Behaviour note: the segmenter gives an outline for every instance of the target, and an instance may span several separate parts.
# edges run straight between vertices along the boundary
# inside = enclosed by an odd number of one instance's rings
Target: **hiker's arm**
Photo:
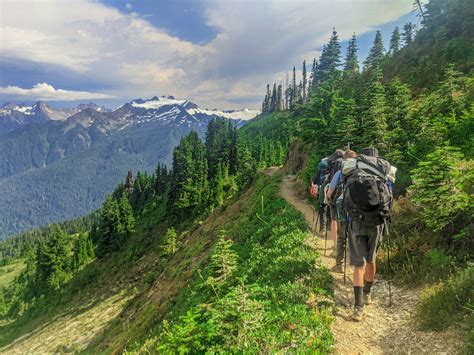
[[[329,188],[327,194],[327,198],[328,202],[332,203],[332,196],[337,187],[341,181],[341,172],[339,169],[334,175],[330,183]]]
[[[332,203],[332,195],[334,191],[331,187],[330,187],[327,192],[327,199],[329,203]]]

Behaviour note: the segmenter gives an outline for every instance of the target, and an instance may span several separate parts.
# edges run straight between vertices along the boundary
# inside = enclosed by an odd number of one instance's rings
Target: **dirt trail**
[[[392,307],[388,306],[389,302],[388,283],[379,276],[376,277],[376,282],[372,290],[373,303],[365,308],[365,319],[359,323],[351,321],[353,299],[352,278],[352,268],[347,267],[346,285],[343,281],[343,274],[333,272],[335,301],[337,305],[332,330],[335,337],[337,353],[346,354],[378,354],[382,353],[415,354],[425,353],[438,354],[456,354],[462,346],[464,334],[454,329],[443,332],[423,332],[417,329],[414,318],[415,309],[420,290],[406,289],[401,289],[392,285]],[[313,207],[307,202],[299,198],[295,191],[296,176],[292,175],[283,176],[280,191],[280,195],[296,208],[303,213],[310,226],[314,228]],[[328,234],[326,257],[324,254],[324,238],[318,236],[309,238],[307,243],[320,252],[322,261],[330,270],[335,264],[334,258],[329,257],[333,244]],[[274,173],[276,169],[272,169],[268,172]]]

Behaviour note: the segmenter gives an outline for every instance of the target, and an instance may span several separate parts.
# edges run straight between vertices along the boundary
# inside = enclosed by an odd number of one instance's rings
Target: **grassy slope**
[[[211,291],[205,282],[211,271],[205,266],[201,273],[202,278],[195,275],[190,286],[180,292],[165,324],[157,323],[141,347],[139,343],[130,350],[168,352],[206,350],[263,352],[286,351],[294,347],[306,351],[328,352],[332,350],[333,340],[329,329],[330,319],[325,304],[330,293],[331,279],[326,269],[320,267],[315,251],[305,244],[308,228],[302,215],[282,199],[276,197],[280,179],[279,175],[272,178],[260,175],[252,188],[240,199],[225,211],[227,216],[217,228],[226,230],[225,235],[233,241],[238,258],[238,267],[233,278],[220,288]],[[190,313],[196,316],[196,324],[187,322]],[[232,212],[236,207],[238,213]]]
[[[0,269],[0,287],[5,286],[9,284],[21,273],[25,266],[23,260],[19,259],[5,266],[1,266]]]
[[[329,329],[329,317],[316,306],[313,310],[305,303],[312,293],[329,294],[330,278],[325,270],[315,269],[316,255],[303,244],[307,227],[302,217],[282,200],[276,198],[277,180],[260,175],[255,184],[245,192],[229,201],[202,221],[187,222],[177,229],[180,235],[180,246],[178,252],[170,257],[161,257],[160,244],[167,225],[156,225],[153,217],[160,213],[149,206],[149,210],[139,220],[139,229],[123,250],[104,261],[95,261],[86,266],[55,298],[40,300],[36,312],[9,324],[0,325],[0,346],[3,351],[32,351],[43,352],[66,351],[115,352],[128,348],[137,349],[142,346],[154,348],[164,318],[172,322],[197,302],[206,301],[195,295],[195,288],[199,281],[197,270],[205,270],[209,260],[209,253],[221,229],[226,229],[236,242],[236,248],[243,263],[239,269],[256,283],[273,285],[278,293],[289,294],[278,311],[288,313],[280,322],[274,319],[267,326],[272,331],[266,335],[269,342],[273,336],[273,349],[280,348],[292,343],[288,338],[298,334],[301,343],[312,334],[313,348],[329,349],[332,345],[332,339]],[[267,248],[274,248],[279,238],[286,243],[273,250],[299,270],[292,274],[286,274],[286,269],[291,269],[291,265],[282,264],[272,269],[269,259],[261,258],[261,265],[254,265],[251,273],[247,263],[256,258],[258,251],[265,255]],[[282,224],[289,223],[282,217],[289,218],[295,221],[292,227],[293,232],[285,236]],[[257,217],[255,212],[260,209],[261,195],[265,198],[265,212]],[[268,270],[268,277],[252,275],[257,270]],[[308,279],[311,272],[311,282],[298,282],[293,278]],[[289,330],[288,326],[293,323],[301,325],[295,330]],[[268,309],[268,315],[272,315],[278,309]],[[273,279],[269,275],[279,278],[279,282]],[[310,262],[314,267],[306,268]],[[282,331],[282,336],[275,337]],[[284,342],[277,346],[278,341]],[[266,224],[258,218],[263,218]]]

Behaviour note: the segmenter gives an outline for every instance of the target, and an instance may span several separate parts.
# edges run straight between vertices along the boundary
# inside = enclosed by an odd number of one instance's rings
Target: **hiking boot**
[[[358,322],[362,321],[364,313],[364,308],[362,307],[356,307],[354,308],[354,312],[352,315],[351,319],[356,322]]]
[[[365,306],[366,305],[368,305],[372,303],[372,299],[370,293],[363,293],[363,298]]]
[[[324,237],[325,233],[326,233],[326,229],[325,228],[321,228],[319,232],[322,237]]]
[[[342,265],[338,264],[336,264],[332,269],[333,272],[338,273],[343,273],[343,270]]]

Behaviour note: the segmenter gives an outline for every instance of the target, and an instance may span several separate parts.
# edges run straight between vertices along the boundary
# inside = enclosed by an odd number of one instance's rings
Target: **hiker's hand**
[[[311,196],[316,197],[317,195],[317,185],[316,185],[313,183],[311,183],[310,188],[310,192]]]

